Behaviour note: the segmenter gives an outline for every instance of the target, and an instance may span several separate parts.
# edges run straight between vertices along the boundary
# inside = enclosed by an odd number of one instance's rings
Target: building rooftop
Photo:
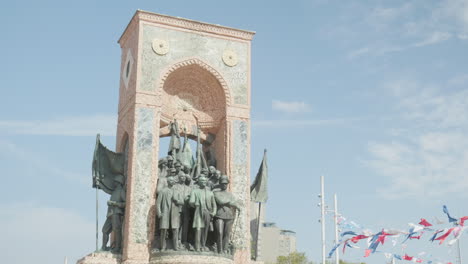
[[[280,230],[281,234],[286,235],[295,236],[296,234],[296,232],[289,230],[281,230],[281,232]]]
[[[276,223],[272,222],[264,222],[263,225],[263,227],[276,227]]]
[[[137,10],[124,31],[118,42],[120,43],[125,37],[127,31],[131,26],[132,23],[136,23],[138,21],[143,21],[156,24],[178,28],[198,32],[208,33],[238,39],[251,41],[256,32],[223,26],[216,24],[212,24],[179,17],[170,16],[141,10]]]

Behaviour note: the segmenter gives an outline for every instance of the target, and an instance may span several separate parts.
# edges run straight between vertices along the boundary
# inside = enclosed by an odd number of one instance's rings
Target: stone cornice
[[[201,32],[209,33],[222,36],[229,37],[237,39],[251,41],[256,32],[243,30],[212,24],[201,22],[183,18],[159,14],[154,13],[141,10],[137,10],[122,35],[118,42],[120,43],[124,38],[131,24],[137,21],[144,21],[163,25]]]

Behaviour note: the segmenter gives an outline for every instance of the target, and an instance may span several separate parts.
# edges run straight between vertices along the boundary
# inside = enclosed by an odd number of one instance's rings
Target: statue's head
[[[178,171],[174,168],[170,168],[172,169],[169,169],[169,175],[171,176],[175,176],[177,172]]]
[[[175,162],[174,166],[176,170],[180,170],[181,168],[181,163],[177,162]]]
[[[220,179],[220,185],[222,190],[226,190],[229,183],[229,177],[226,175],[222,175]]]
[[[178,175],[178,177],[179,183],[184,184],[186,180],[186,174],[182,172],[181,171]]]
[[[199,188],[204,188],[206,186],[208,179],[204,176],[203,175],[199,177],[198,180],[198,185],[201,187]]]
[[[217,170],[216,169],[215,175],[217,180],[218,178],[218,181],[221,177],[221,171]]]
[[[174,176],[169,176],[167,179],[167,183],[169,187],[171,187],[175,184],[175,180],[176,181]]]
[[[191,176],[187,173],[185,175],[186,181],[184,182],[189,183],[193,180],[192,179]]]
[[[216,168],[213,166],[209,166],[209,174],[214,174],[216,172]]]
[[[167,158],[167,163],[170,167],[173,163],[173,157],[170,155],[168,155]]]

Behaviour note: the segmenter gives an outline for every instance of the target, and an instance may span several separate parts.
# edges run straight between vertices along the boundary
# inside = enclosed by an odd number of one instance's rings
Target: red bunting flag
[[[368,257],[372,251],[372,249],[367,249],[366,248],[364,257]]]
[[[355,236],[350,239],[353,243],[357,243],[359,240],[363,239],[368,238],[368,236],[362,235],[357,235],[359,236]]]
[[[426,227],[432,226],[433,225],[429,223],[426,219],[422,218],[421,217],[421,222],[420,220],[419,225],[422,225]]]
[[[464,226],[464,221],[468,220],[468,216],[465,216],[461,218],[460,221],[460,225],[463,226]]]
[[[406,253],[404,257],[403,255],[403,259],[405,260],[409,260],[410,261],[414,258],[410,256],[409,257]]]
[[[446,233],[442,235],[437,238],[434,239],[436,240],[440,240],[440,243],[438,244],[442,244],[444,241],[450,234],[454,229],[455,228],[450,228]]]

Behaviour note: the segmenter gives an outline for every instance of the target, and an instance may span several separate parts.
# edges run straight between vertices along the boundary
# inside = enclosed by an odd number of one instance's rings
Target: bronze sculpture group
[[[240,208],[233,195],[226,190],[229,183],[229,177],[223,174],[212,165],[208,167],[201,150],[199,136],[197,150],[197,162],[190,167],[191,161],[183,158],[192,156],[182,155],[187,147],[187,136],[182,149],[177,124],[175,120],[171,125],[171,140],[169,146],[168,156],[159,161],[159,175],[157,187],[157,194],[156,211],[158,219],[157,224],[157,244],[160,251],[167,251],[168,230],[171,229],[171,249],[175,251],[184,250],[191,250],[199,252],[206,251],[214,251],[220,254],[232,254],[231,240],[230,236],[236,214],[235,210]]]
[[[156,188],[156,219],[155,247],[161,252],[169,249],[175,251],[185,250],[199,252],[213,251],[219,254],[232,255],[234,250],[231,239],[231,235],[236,216],[240,209],[239,203],[231,193],[227,191],[230,178],[217,170],[215,158],[211,155],[209,163],[206,162],[200,141],[200,132],[198,128],[196,160],[193,159],[185,129],[185,138],[183,146],[181,143],[177,121],[170,123],[170,142],[167,156],[159,160],[158,182]],[[124,163],[126,153],[114,153],[103,146],[99,141],[98,136],[93,165],[93,186],[103,190],[111,195],[108,205],[108,211],[106,221],[102,229],[103,236],[102,250],[110,250],[114,253],[120,253],[122,249],[122,233],[125,208],[126,185]],[[109,236],[113,233],[111,244],[108,248]]]

